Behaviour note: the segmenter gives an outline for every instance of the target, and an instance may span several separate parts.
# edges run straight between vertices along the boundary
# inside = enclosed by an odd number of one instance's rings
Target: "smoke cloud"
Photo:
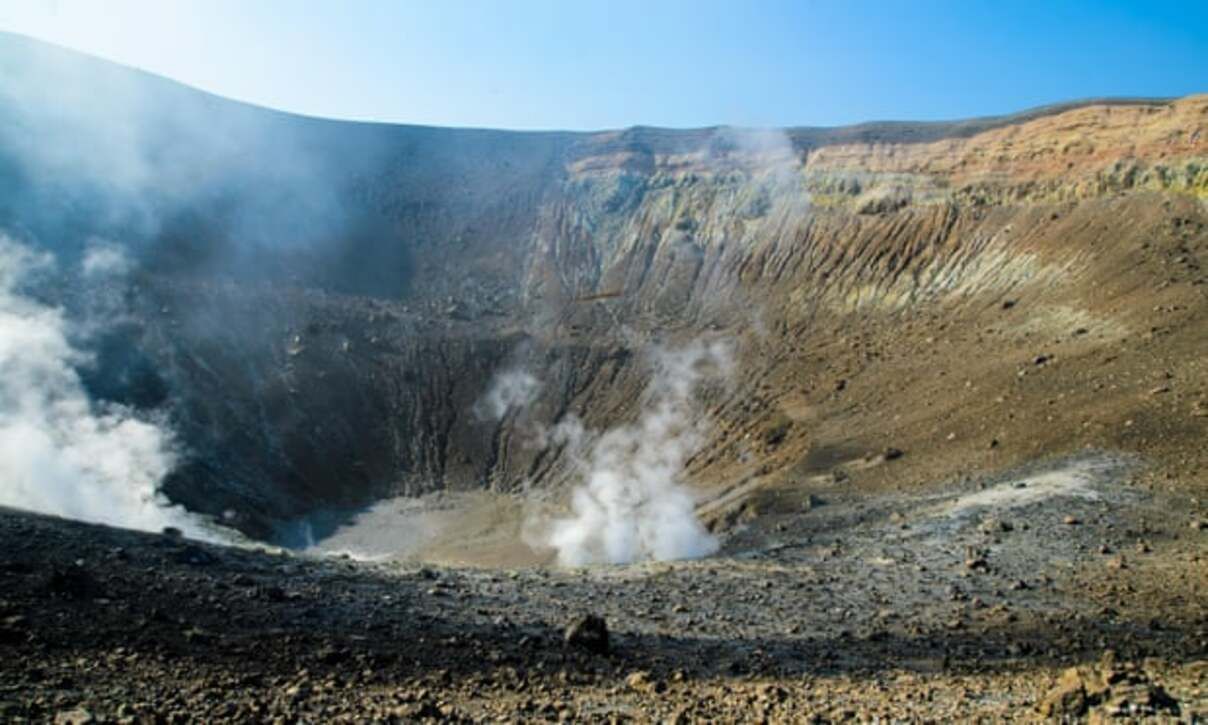
[[[49,254],[34,252],[0,233],[0,504],[77,519],[151,531],[172,525],[193,536],[211,539],[212,535],[181,509],[167,506],[156,486],[174,465],[173,438],[165,428],[118,405],[95,405],[89,400],[76,369],[88,362],[87,356],[70,342],[70,328],[62,310],[35,300],[26,290],[33,281],[53,270],[54,260]],[[115,267],[113,257],[101,252],[91,262],[91,276]]]
[[[556,550],[558,562],[566,567],[600,563],[620,564],[644,560],[671,560],[701,557],[717,551],[718,543],[696,519],[694,497],[680,480],[685,461],[703,440],[702,422],[694,404],[694,391],[706,376],[726,376],[731,366],[731,351],[727,344],[698,342],[677,350],[655,352],[655,373],[643,399],[642,411],[636,423],[612,428],[588,443],[591,437],[577,418],[569,417],[550,433],[552,441],[565,443],[583,481],[572,494],[570,516],[554,520],[544,542]]]

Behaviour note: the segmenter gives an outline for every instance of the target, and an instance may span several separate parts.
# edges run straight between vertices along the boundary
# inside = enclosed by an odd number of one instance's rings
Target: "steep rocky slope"
[[[643,130],[585,138],[569,148],[524,222],[496,228],[489,214],[464,236],[412,249],[417,284],[399,301],[315,298],[257,326],[275,346],[270,371],[287,370],[306,395],[278,390],[293,419],[365,420],[384,429],[372,443],[356,425],[380,492],[479,487],[508,491],[566,475],[556,452],[536,447],[515,418],[489,423],[471,414],[494,372],[524,366],[545,384],[525,419],[552,422],[572,410],[598,427],[636,415],[636,395],[646,380],[642,354],[652,340],[681,341],[702,335],[736,340],[742,355],[742,381],[708,403],[713,435],[691,470],[698,481],[723,487],[796,481],[817,462],[875,455],[891,445],[911,452],[891,473],[898,482],[923,482],[985,467],[993,469],[1090,445],[1150,453],[1186,485],[1202,486],[1204,300],[1203,161],[1204,98],[1170,104],[1086,107],[953,140],[919,144],[785,145],[785,136],[717,130],[660,154]],[[362,390],[375,401],[382,387],[360,367],[332,362],[362,359],[391,378],[387,414],[326,405],[323,390]],[[341,451],[327,425],[299,447]],[[773,446],[761,443],[767,430],[787,425],[787,434]],[[320,477],[344,485],[350,476],[337,470]],[[1036,161],[1043,148],[1071,160]],[[1118,124],[1135,130],[1123,146]],[[871,482],[891,475],[867,468]],[[248,350],[235,339],[221,349]]]
[[[82,317],[93,300],[71,293],[72,263],[96,236],[118,241],[138,260],[133,272],[111,284],[119,319],[88,382],[103,397],[166,410],[189,455],[164,486],[170,498],[262,538],[286,536],[289,522],[320,510],[347,510],[394,493],[554,486],[570,474],[560,449],[534,444],[528,428],[576,412],[595,428],[633,418],[648,372],[643,360],[651,343],[724,337],[739,350],[741,375],[706,400],[711,432],[690,473],[730,509],[844,464],[856,484],[919,483],[1093,446],[1141,452],[1184,485],[1203,488],[1205,276],[1201,266],[1208,178],[1208,98],[1073,104],[995,120],[774,131],[633,129],[598,133],[517,133],[344,123],[299,118],[231,103],[129,71],[7,36],[0,87],[0,221],[7,232],[58,253],[66,282],[42,292]],[[496,373],[522,367],[543,383],[530,409],[492,421],[474,412]],[[890,468],[871,464],[889,446],[908,452]]]

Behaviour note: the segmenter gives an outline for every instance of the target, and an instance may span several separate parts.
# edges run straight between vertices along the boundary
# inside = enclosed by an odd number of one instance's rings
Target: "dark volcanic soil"
[[[1186,514],[1194,504],[1134,486],[1135,463],[1092,453],[999,477],[960,481],[923,495],[854,495],[840,483],[815,487],[810,511],[764,517],[735,529],[718,557],[702,561],[571,570],[454,568],[296,556],[283,552],[222,547],[6,511],[0,517],[0,716],[9,721],[74,717],[132,721],[299,720],[799,720],[1005,718],[1093,714],[1194,720],[1208,716],[1208,571],[1203,522]],[[589,613],[604,617],[610,634],[607,654],[564,641],[564,629]]]

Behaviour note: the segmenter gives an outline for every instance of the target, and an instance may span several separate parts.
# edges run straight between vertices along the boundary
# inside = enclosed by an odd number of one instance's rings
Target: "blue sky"
[[[158,73],[228,97],[300,113],[331,117],[460,126],[595,129],[641,124],[680,127],[726,124],[751,126],[834,125],[877,119],[944,119],[1004,113],[1057,101],[1098,96],[1164,96],[1208,92],[1208,2],[1111,2],[1006,0],[998,2],[710,0],[379,0],[0,0],[0,29],[23,33]]]

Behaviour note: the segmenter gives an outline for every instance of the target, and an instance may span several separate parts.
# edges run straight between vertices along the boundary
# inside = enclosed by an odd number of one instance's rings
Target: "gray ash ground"
[[[815,499],[811,511],[767,515],[733,529],[719,555],[707,560],[571,570],[445,567],[409,562],[366,562],[206,544],[7,511],[0,513],[0,717],[8,721],[64,719],[163,722],[237,720],[325,721],[334,720],[823,720],[1071,717],[1086,714],[1195,721],[1208,716],[1208,566],[1201,523],[1183,514],[1197,504],[1148,491],[1132,482],[1133,463],[1088,454],[997,479],[961,481],[932,491],[869,496],[835,483],[803,482]],[[604,617],[611,648],[605,655],[564,641],[565,629],[587,613]]]

